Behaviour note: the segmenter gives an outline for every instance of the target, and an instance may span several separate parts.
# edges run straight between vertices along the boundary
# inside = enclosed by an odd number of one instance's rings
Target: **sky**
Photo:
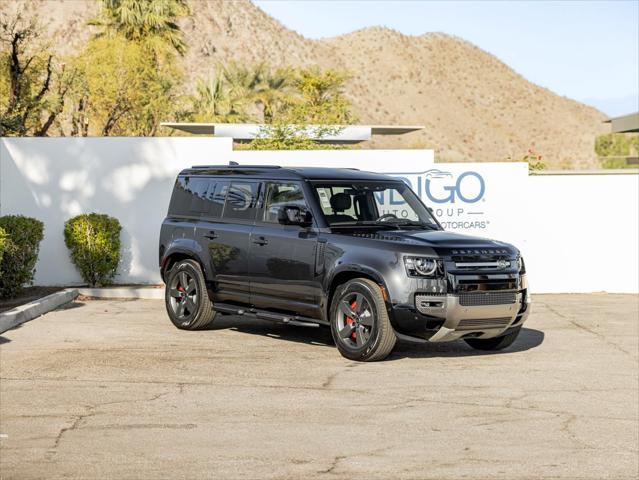
[[[476,1],[376,0],[254,0],[255,4],[289,28],[309,38],[332,37],[370,26],[385,26],[410,35],[419,35],[429,32],[442,32],[460,37],[496,56],[527,79],[556,93],[596,107],[611,116],[639,111],[639,0],[597,1]]]

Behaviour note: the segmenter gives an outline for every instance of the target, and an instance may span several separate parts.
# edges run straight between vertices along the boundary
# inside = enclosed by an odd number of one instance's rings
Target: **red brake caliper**
[[[185,289],[181,286],[180,286],[176,289],[181,292],[185,292]],[[178,302],[180,302],[184,299],[182,297],[178,299]]]
[[[346,315],[346,320],[347,324],[351,325],[353,324],[353,320],[351,317],[347,316]],[[355,311],[356,305],[356,301],[353,301],[350,305],[351,309],[354,311]],[[356,339],[356,332],[354,329],[353,332],[351,334],[351,338]]]

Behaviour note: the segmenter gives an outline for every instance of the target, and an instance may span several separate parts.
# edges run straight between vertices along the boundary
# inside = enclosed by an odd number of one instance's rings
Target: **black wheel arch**
[[[325,316],[325,320],[329,321],[330,317],[330,312],[332,300],[336,290],[341,285],[355,278],[366,278],[378,284],[382,291],[387,310],[392,322],[392,310],[389,300],[388,291],[383,276],[378,272],[369,268],[364,268],[358,265],[346,265],[333,273],[327,283],[326,294],[326,305],[324,305],[322,311]]]
[[[160,272],[162,280],[166,283],[166,275],[173,267],[177,263],[183,260],[192,260],[198,263],[204,275],[207,288],[207,294],[212,301],[214,295],[213,282],[205,265],[201,258],[195,252],[181,248],[176,248],[167,251],[163,257]]]

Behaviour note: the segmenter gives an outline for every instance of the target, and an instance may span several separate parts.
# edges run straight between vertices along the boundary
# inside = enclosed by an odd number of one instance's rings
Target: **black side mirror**
[[[304,227],[310,226],[312,223],[312,215],[308,210],[300,208],[299,206],[287,205],[279,208],[278,213],[278,223],[285,225],[296,225]]]

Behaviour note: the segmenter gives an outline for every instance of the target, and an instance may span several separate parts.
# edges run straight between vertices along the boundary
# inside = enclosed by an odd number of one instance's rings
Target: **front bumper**
[[[521,326],[526,320],[530,312],[530,297],[525,276],[521,276],[518,289],[509,291],[499,290],[476,291],[471,293],[459,292],[454,293],[414,292],[411,303],[397,304],[392,307],[393,322],[399,337],[414,337],[432,342],[445,342],[465,338],[490,338],[502,335],[510,328]]]
[[[418,309],[421,313],[425,313],[430,317],[444,318],[442,326],[427,340],[431,342],[443,342],[456,340],[462,338],[489,338],[498,336],[510,328],[524,323],[530,311],[530,299],[526,291],[514,293],[515,303],[491,305],[461,305],[460,296],[452,295],[445,295],[442,307],[422,307]]]

